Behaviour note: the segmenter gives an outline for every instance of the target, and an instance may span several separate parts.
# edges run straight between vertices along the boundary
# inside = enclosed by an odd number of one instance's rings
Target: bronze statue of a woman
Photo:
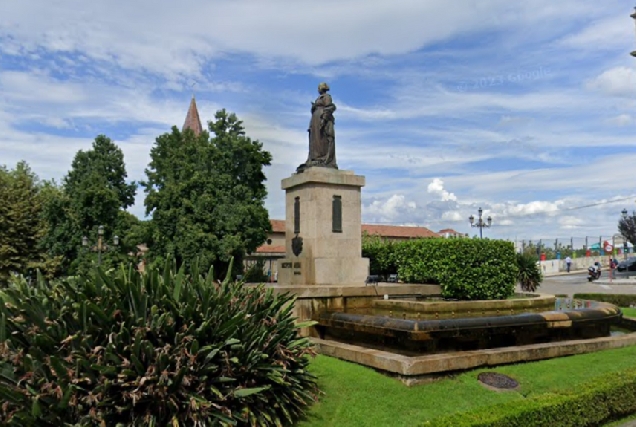
[[[301,172],[308,167],[315,166],[328,167],[337,169],[335,150],[335,134],[334,125],[335,121],[333,114],[336,109],[331,97],[328,93],[330,87],[325,83],[320,83],[318,87],[319,97],[312,104],[311,110],[312,114],[308,130],[309,136],[309,153],[307,161],[298,167],[297,172]]]

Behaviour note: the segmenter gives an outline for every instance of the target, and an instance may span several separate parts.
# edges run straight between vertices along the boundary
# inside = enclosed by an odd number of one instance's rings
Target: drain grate
[[[498,389],[513,389],[518,387],[519,383],[514,379],[506,375],[494,372],[483,372],[478,375],[478,380],[484,384],[491,387]]]

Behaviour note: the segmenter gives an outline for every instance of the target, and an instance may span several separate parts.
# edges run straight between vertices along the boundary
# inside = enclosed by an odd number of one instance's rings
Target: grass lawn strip
[[[448,379],[409,388],[394,379],[387,377],[372,370],[355,364],[324,356],[318,356],[310,366],[311,371],[319,377],[319,383],[325,394],[311,410],[308,419],[300,423],[298,427],[339,426],[357,427],[362,426],[376,426],[391,427],[420,425],[425,421],[454,414],[526,399],[549,392],[557,394],[567,392],[584,385],[594,383],[595,378],[636,367],[636,346],[528,363],[473,370]],[[477,375],[484,371],[495,371],[514,377],[520,384],[519,390],[502,393],[488,390],[477,381]]]
[[[623,312],[624,316],[634,318],[636,318],[636,308],[621,308],[622,312]]]
[[[636,414],[623,419],[611,422],[611,423],[604,424],[603,427],[624,427],[629,424],[626,423],[631,422],[629,421],[633,422],[633,425],[636,425]]]

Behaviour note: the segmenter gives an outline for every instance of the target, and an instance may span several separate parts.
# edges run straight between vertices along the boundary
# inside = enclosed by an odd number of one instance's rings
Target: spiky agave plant
[[[537,263],[537,258],[529,254],[517,253],[518,281],[520,284],[522,290],[528,292],[535,292],[540,285],[543,279],[542,273]]]
[[[298,335],[298,328],[291,314],[293,299],[290,295],[278,295],[263,287],[246,287],[226,280],[222,283],[215,282],[211,271],[203,275],[195,264],[189,275],[170,264],[163,272],[152,270],[142,275],[130,269],[108,275],[99,269],[73,282],[63,281],[48,285],[40,276],[34,286],[18,283],[0,293],[0,424],[10,426],[229,426],[237,425],[276,426],[292,424],[315,398],[317,391],[315,379],[307,370],[310,356],[314,354],[309,341]]]

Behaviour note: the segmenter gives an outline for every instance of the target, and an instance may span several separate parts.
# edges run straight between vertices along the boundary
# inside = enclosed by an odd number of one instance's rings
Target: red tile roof
[[[384,237],[403,238],[424,238],[439,237],[438,234],[424,227],[404,226],[382,225],[378,225],[362,224],[362,232],[365,232],[370,235],[376,235]]]
[[[200,119],[194,96],[193,96],[188,110],[184,125],[183,126],[182,131],[185,131],[187,129],[191,129],[198,137],[203,130]]]
[[[366,232],[371,235],[379,235],[385,237],[401,237],[405,238],[410,237],[439,237],[438,234],[424,227],[403,226],[385,225],[378,225],[362,224],[362,232]],[[280,220],[270,219],[272,231],[278,233],[286,233],[285,220]]]
[[[257,248],[256,253],[285,253],[285,246],[274,246],[265,244]]]
[[[427,238],[440,237],[440,235],[424,227],[403,226],[362,224],[362,232],[371,235],[377,235],[390,238]],[[276,245],[274,246],[265,244],[257,248],[256,253],[260,253],[264,254],[271,253],[285,253],[286,250],[284,245]],[[279,220],[269,219],[274,233],[285,233],[286,229],[284,220]]]
[[[285,233],[286,229],[285,220],[276,220],[270,219],[271,226],[272,228],[272,232],[279,233]]]

